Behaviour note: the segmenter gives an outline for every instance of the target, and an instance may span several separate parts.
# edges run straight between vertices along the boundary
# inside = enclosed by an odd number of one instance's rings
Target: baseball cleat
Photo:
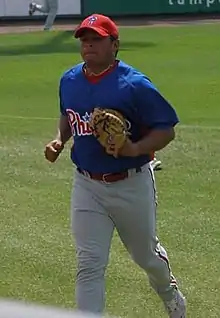
[[[154,171],[161,170],[162,168],[162,162],[161,161],[156,159],[155,157],[151,162],[150,160],[150,164],[152,168]]]
[[[36,9],[36,4],[31,2],[29,5],[29,15],[32,16]]]
[[[178,290],[176,290],[174,298],[170,301],[164,302],[166,310],[167,310],[169,317],[170,318],[186,318],[186,301],[184,297],[180,291]]]

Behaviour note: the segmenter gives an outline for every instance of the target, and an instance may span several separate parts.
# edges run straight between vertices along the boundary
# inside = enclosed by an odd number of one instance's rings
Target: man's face
[[[114,56],[116,51],[118,48],[118,42],[117,40],[113,40],[109,37],[101,37],[99,34],[92,30],[85,30],[82,34],[80,38],[81,44],[81,54],[84,61],[88,63],[102,64],[106,63]]]

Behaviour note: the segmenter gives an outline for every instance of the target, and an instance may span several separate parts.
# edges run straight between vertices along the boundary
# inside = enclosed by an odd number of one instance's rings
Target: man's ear
[[[116,40],[115,41],[115,46],[116,50],[119,50],[120,42],[118,39]]]
[[[120,43],[119,40],[114,40],[114,46],[115,52],[115,56],[116,58],[119,50]]]

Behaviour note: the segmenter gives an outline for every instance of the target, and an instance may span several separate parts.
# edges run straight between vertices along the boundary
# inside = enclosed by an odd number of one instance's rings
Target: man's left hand
[[[123,147],[119,150],[118,155],[120,156],[135,157],[139,156],[139,150],[138,145],[137,143],[133,143],[130,139],[127,139]]]

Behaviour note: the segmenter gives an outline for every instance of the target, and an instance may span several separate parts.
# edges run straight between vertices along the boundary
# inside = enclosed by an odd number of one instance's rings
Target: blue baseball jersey
[[[116,67],[97,82],[93,83],[88,80],[83,71],[83,63],[78,64],[66,72],[62,76],[59,89],[60,97],[60,110],[63,115],[68,116],[69,123],[71,127],[74,140],[74,144],[71,150],[71,158],[74,164],[81,169],[86,170],[92,173],[109,173],[120,172],[128,169],[140,167],[150,161],[150,156],[146,154],[136,157],[120,157],[116,158],[111,155],[106,154],[105,150],[93,135],[88,124],[90,116],[95,107],[110,108],[118,111],[123,114],[126,118],[131,140],[135,142],[142,139],[147,130],[156,129],[167,129],[175,126],[178,122],[178,118],[174,108],[165,99],[146,76],[132,67],[119,60]]]

